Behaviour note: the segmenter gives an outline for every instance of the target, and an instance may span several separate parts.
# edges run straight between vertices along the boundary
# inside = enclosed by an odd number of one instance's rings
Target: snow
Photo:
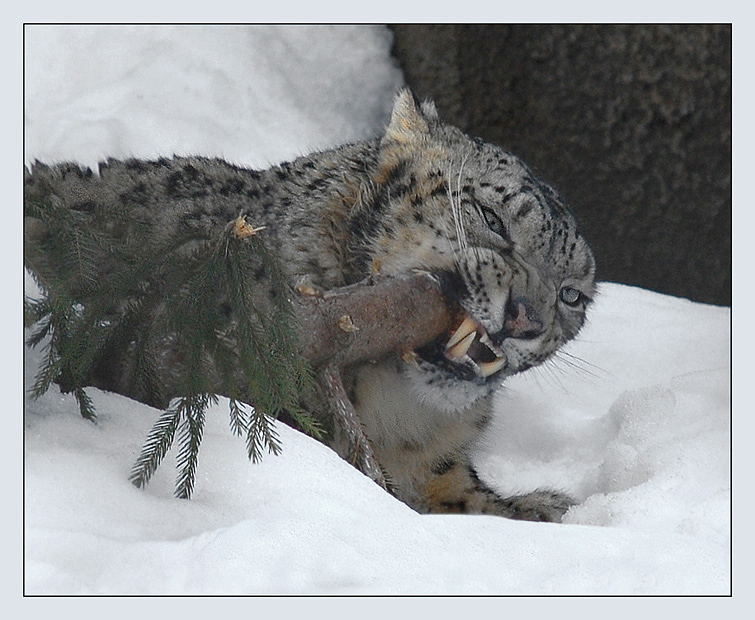
[[[377,29],[336,26],[227,26],[210,28],[195,26],[31,26],[26,28],[25,85],[26,161],[76,161],[93,166],[106,157],[135,157],[152,158],[167,154],[219,156],[238,164],[261,168],[311,151],[369,137],[389,116],[392,92],[402,83],[399,69],[388,58],[391,41],[389,33]]]
[[[225,401],[209,411],[193,500],[172,498],[175,469],[170,453],[146,489],[135,489],[126,478],[158,411],[117,395],[89,390],[100,417],[96,426],[80,418],[73,398],[52,390],[38,400],[25,400],[25,590],[27,594],[727,594],[730,590],[730,310],[612,283],[601,283],[585,329],[552,363],[507,381],[496,400],[497,416],[475,455],[483,479],[503,492],[520,492],[546,484],[567,491],[580,500],[561,524],[524,523],[489,516],[417,515],[315,441],[279,424],[284,451],[253,466],[245,456],[243,441],[230,433]],[[99,158],[199,153],[257,167],[316,149],[377,134],[403,77],[390,58],[390,34],[380,27],[32,27],[26,29],[26,162],[74,160],[93,165]],[[41,353],[26,350],[24,370],[27,387],[33,379]]]

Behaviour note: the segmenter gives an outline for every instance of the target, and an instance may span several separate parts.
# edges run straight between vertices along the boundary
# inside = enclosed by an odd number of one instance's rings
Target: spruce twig
[[[181,418],[182,402],[179,400],[163,412],[153,426],[139,455],[130,473],[129,482],[140,488],[145,486],[172,445]]]
[[[229,399],[229,408],[230,428],[233,434],[239,437],[244,437],[249,426],[249,417],[244,403],[233,399]]]
[[[284,310],[257,307],[261,295],[255,295],[248,283],[249,275],[259,269],[258,260],[267,270],[274,269],[273,258],[261,244],[250,252],[253,234],[244,234],[249,226],[237,220],[226,228],[218,241],[200,249],[187,270],[186,283],[178,289],[171,306],[170,331],[176,334],[178,349],[186,351],[185,373],[181,382],[183,393],[194,394],[179,401],[179,473],[176,488],[176,497],[187,498],[192,494],[206,410],[216,399],[208,395],[213,391],[230,395],[230,418],[232,432],[246,436],[247,450],[250,460],[257,462],[265,449],[277,455],[281,448],[272,421],[284,407],[295,413],[300,408],[298,402],[299,388],[307,383],[307,366],[299,359],[294,330],[285,327],[290,320]],[[233,321],[224,323],[216,314],[217,299],[226,299]],[[248,393],[255,404],[248,412],[236,395]],[[153,439],[145,448],[142,461],[150,463],[150,444],[158,443]],[[176,429],[168,427],[164,429],[169,444]],[[287,300],[282,288],[273,297]],[[144,476],[136,475],[135,479],[140,482]]]
[[[320,428],[299,406],[299,393],[311,385],[311,371],[299,354],[288,290],[274,256],[256,236],[260,232],[239,218],[209,239],[179,229],[166,241],[145,251],[131,238],[111,238],[89,230],[98,230],[82,213],[38,200],[26,201],[27,229],[25,263],[42,290],[44,299],[25,302],[25,321],[33,329],[27,344],[35,347],[45,342],[46,353],[31,391],[38,398],[55,383],[75,396],[83,417],[94,420],[94,407],[84,387],[93,384],[129,395],[142,392],[151,403],[167,395],[180,397],[161,415],[149,435],[129,478],[138,486],[144,486],[176,439],[179,445],[176,495],[188,498],[192,493],[206,410],[219,393],[233,398],[232,413],[240,414],[239,397],[256,403],[244,417],[231,418],[237,432],[245,434],[250,458],[257,461],[265,450],[279,454],[281,445],[271,421],[285,409],[315,434]],[[274,274],[268,281],[274,303],[254,289],[249,278],[259,272]],[[108,278],[96,277],[102,264],[109,266]],[[171,356],[183,357],[183,362],[172,363]]]
[[[207,394],[201,394],[181,399],[180,405],[181,415],[181,424],[179,428],[179,440],[180,446],[177,458],[179,472],[176,484],[175,496],[180,499],[189,499],[193,491],[195,479],[199,450],[201,442],[205,420],[205,413],[208,406],[217,402],[217,398]]]
[[[269,453],[277,456],[281,453],[282,449],[279,437],[274,425],[274,419],[263,411],[252,407],[246,439],[247,452],[248,456],[253,463],[258,463],[261,459],[266,448]]]
[[[93,403],[91,399],[82,387],[75,387],[73,393],[79,406],[80,413],[82,417],[90,421],[94,421],[96,419],[96,415]]]

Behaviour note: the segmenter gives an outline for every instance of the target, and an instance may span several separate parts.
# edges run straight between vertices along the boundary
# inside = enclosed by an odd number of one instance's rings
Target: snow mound
[[[388,57],[392,38],[386,29],[371,27],[318,26],[233,26],[211,27],[167,26],[86,26],[68,27],[32,26],[26,27],[25,87],[26,161],[76,161],[93,167],[103,159],[197,154],[220,157],[237,164],[263,168],[311,151],[371,137],[389,117],[393,94],[402,84],[401,72]]]

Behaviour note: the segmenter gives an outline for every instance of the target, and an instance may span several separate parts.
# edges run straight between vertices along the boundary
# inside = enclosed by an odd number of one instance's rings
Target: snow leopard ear
[[[396,97],[390,121],[383,137],[383,143],[391,141],[406,144],[416,140],[429,132],[429,118],[436,119],[437,115],[434,104],[430,103],[420,104],[410,89],[402,89]]]
[[[422,102],[421,107],[423,113],[428,120],[439,121],[439,116],[434,102],[430,100],[426,100]]]

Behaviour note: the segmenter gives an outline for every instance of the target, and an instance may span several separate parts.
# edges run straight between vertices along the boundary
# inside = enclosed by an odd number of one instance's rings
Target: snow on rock
[[[25,585],[27,594],[339,593],[554,594],[719,594],[729,592],[729,511],[730,311],[620,285],[602,283],[584,331],[553,362],[507,381],[496,401],[497,417],[476,452],[482,478],[508,494],[549,486],[569,493],[578,501],[561,524],[522,523],[488,516],[421,516],[395,500],[320,444],[280,424],[283,454],[253,465],[246,459],[243,441],[230,433],[225,401],[211,409],[200,455],[193,500],[173,499],[174,459],[170,453],[145,490],[135,489],[126,478],[158,411],[119,396],[90,389],[100,419],[96,426],[79,418],[73,398],[52,390],[38,400],[25,402]],[[93,166],[100,158],[197,153],[258,167],[319,148],[378,134],[402,76],[389,56],[390,33],[378,27],[201,27],[31,26],[26,28],[25,84],[26,162],[74,160]],[[39,364],[40,351],[27,351],[24,372],[29,387]]]

